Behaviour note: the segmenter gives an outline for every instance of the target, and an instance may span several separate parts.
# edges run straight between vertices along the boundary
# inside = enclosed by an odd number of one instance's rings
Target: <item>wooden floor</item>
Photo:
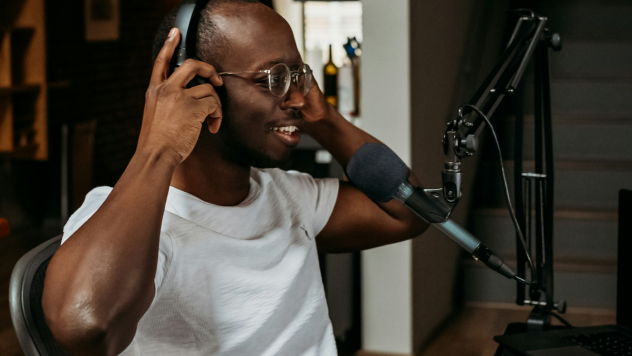
[[[444,329],[429,346],[421,356],[493,356],[498,345],[493,340],[493,336],[503,334],[506,325],[515,322],[525,322],[531,309],[511,304],[495,303],[468,303],[461,314],[455,318]],[[568,312],[562,316],[574,326],[588,326],[610,324],[616,324],[615,310],[576,308],[569,307]],[[560,324],[555,320],[554,324]]]
[[[531,308],[517,306],[510,304],[488,303],[469,303],[458,316],[454,317],[420,356],[493,356],[497,346],[493,340],[493,336],[502,334],[506,325],[513,322],[524,322]],[[40,243],[54,236],[59,232],[50,231],[10,236],[0,240],[0,356],[23,356],[10,321],[8,301],[8,291],[10,275],[14,265],[21,256]],[[568,313],[563,316],[574,326],[584,326],[610,324],[615,324],[615,310],[586,309],[569,307]]]

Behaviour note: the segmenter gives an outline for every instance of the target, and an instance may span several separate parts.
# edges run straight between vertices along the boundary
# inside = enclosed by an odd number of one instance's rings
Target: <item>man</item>
[[[142,127],[136,153],[114,188],[98,187],[88,194],[84,203],[64,227],[64,242],[48,266],[43,301],[46,319],[57,340],[73,354],[116,355],[334,355],[336,351],[318,267],[317,254],[355,251],[401,241],[419,235],[428,227],[398,202],[376,204],[350,184],[332,179],[317,180],[308,175],[274,168],[286,160],[299,139],[295,127],[310,134],[345,167],[361,144],[379,141],[345,121],[325,99],[315,81],[304,83],[305,75],[295,71],[303,64],[289,26],[276,12],[252,0],[214,0],[202,11],[198,34],[198,61],[190,60],[168,77],[168,64],[180,37],[177,29],[171,31],[156,59],[147,95]],[[271,85],[267,70],[283,62],[295,73],[287,92]],[[187,89],[186,84],[196,75],[208,78],[212,83]],[[161,28],[171,28],[175,12],[171,13]]]

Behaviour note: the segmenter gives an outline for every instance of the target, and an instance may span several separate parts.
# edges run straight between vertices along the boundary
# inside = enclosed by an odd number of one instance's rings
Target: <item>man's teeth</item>
[[[284,127],[273,127],[272,130],[281,132],[285,134],[290,135],[295,131],[298,131],[298,128],[295,126],[288,126]]]

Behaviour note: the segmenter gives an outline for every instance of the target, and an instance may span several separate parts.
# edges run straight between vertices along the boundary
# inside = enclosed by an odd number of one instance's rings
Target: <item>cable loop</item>
[[[516,231],[526,256],[530,268],[532,281],[528,281],[517,276],[514,277],[515,280],[526,285],[531,286],[536,284],[536,275],[534,266],[531,257],[527,248],[526,242],[515,215],[513,206],[511,202],[503,161],[501,150],[498,139],[492,124],[479,108],[471,104],[463,104],[458,110],[458,114],[461,119],[463,119],[463,108],[469,108],[473,110],[485,120],[491,130],[498,150],[500,165],[505,191],[505,200]]]

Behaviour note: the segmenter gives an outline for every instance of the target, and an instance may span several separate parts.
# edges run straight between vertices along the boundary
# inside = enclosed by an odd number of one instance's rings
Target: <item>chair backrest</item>
[[[27,253],[18,261],[13,270],[10,281],[9,300],[12,321],[19,342],[26,356],[45,356],[68,355],[56,341],[46,323],[41,303],[46,272],[50,260],[61,244],[62,234],[41,244]]]

